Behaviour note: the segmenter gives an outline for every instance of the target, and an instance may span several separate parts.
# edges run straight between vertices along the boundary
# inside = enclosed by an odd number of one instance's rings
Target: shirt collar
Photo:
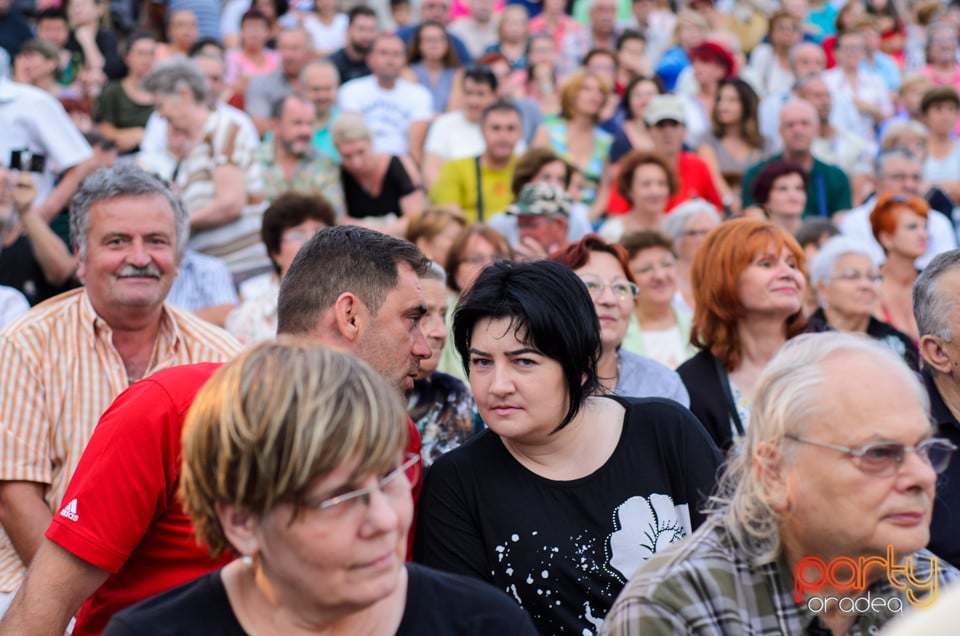
[[[171,312],[168,305],[164,303],[161,308],[159,337],[156,349],[155,363],[147,373],[160,366],[169,366],[169,359],[180,348],[182,337],[178,324]],[[80,301],[80,313],[83,324],[87,327],[94,338],[103,339],[112,346],[112,329],[105,319],[98,315],[87,293],[84,289]]]

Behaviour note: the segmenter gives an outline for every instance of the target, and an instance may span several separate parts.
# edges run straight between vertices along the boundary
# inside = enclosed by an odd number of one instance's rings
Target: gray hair
[[[821,248],[811,261],[808,268],[808,277],[813,288],[830,278],[832,274],[837,261],[842,257],[850,254],[863,255],[869,257],[874,268],[877,264],[868,245],[861,241],[845,236],[834,236],[825,241]]]
[[[443,267],[434,261],[430,261],[429,265],[425,271],[420,276],[420,278],[430,280],[436,280],[446,285],[447,279],[446,272]]]
[[[346,112],[338,115],[331,125],[331,136],[335,146],[346,143],[362,140],[371,140],[372,136],[371,132],[362,114],[353,112]]]
[[[703,199],[693,199],[677,206],[665,219],[663,232],[675,245],[681,239],[688,223],[699,216],[709,216],[718,226],[722,220],[715,206]]]
[[[778,457],[789,462],[791,456],[784,442],[786,434],[802,435],[809,422],[822,415],[825,391],[831,390],[823,370],[824,364],[837,356],[854,354],[871,357],[877,365],[886,364],[890,371],[902,375],[902,385],[914,391],[929,412],[929,401],[925,390],[916,376],[891,349],[867,336],[836,332],[800,335],[788,341],[769,363],[757,381],[748,429],[740,445],[732,456],[708,505],[708,515],[728,528],[734,540],[755,565],[771,562],[778,558],[781,548],[780,537],[781,517],[773,508],[763,484],[753,466],[761,447],[772,447]]]
[[[88,250],[89,222],[89,213],[91,208],[98,203],[122,197],[162,197],[170,204],[174,218],[176,234],[176,251],[178,259],[182,257],[189,235],[189,216],[187,210],[165,182],[155,175],[143,170],[130,161],[118,162],[114,167],[100,169],[82,181],[71,202],[69,220],[71,242],[77,250],[81,259],[86,258]],[[131,216],[138,212],[131,208]]]
[[[927,138],[928,132],[927,127],[919,121],[911,120],[892,120],[885,128],[879,142],[881,152],[885,152],[900,149],[900,139],[903,135],[912,134],[923,138]]]
[[[796,58],[800,51],[808,48],[817,52],[817,54],[823,59],[825,67],[826,61],[826,55],[823,49],[819,46],[811,42],[801,42],[791,47],[788,53],[788,62],[791,72],[796,72]]]
[[[955,249],[937,255],[924,269],[915,281],[912,292],[914,315],[917,323],[919,336],[933,335],[947,342],[952,342],[953,335],[949,317],[958,301],[950,294],[939,293],[938,280],[944,274],[960,266],[960,249]]]
[[[901,148],[894,148],[884,151],[876,158],[874,167],[876,176],[881,179],[886,178],[886,171],[887,163],[893,159],[904,159],[916,163],[918,166],[922,164],[921,159],[907,149]]]
[[[184,85],[188,88],[195,100],[199,103],[205,103],[209,92],[209,86],[205,77],[193,60],[180,57],[175,57],[157,64],[143,80],[144,89],[154,94],[167,95],[175,95]]]

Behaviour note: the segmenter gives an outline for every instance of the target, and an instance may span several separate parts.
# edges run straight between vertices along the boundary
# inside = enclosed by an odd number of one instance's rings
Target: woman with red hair
[[[917,343],[919,337],[912,304],[912,287],[918,275],[914,260],[926,253],[929,236],[927,230],[928,204],[919,197],[888,194],[879,197],[870,216],[871,228],[874,236],[885,252],[886,260],[881,269],[882,280],[876,317],[908,335]]]
[[[805,283],[803,250],[792,236],[773,223],[749,219],[739,219],[723,223],[710,232],[694,257],[691,274],[695,303],[691,341],[700,352],[677,369],[691,396],[691,409],[723,451],[729,449],[745,431],[756,381],[762,370],[787,339],[803,331],[805,320],[802,309]]]
[[[609,244],[591,233],[576,243],[570,243],[551,254],[550,259],[566,266],[574,271],[586,285],[594,304],[601,325],[601,350],[597,369],[601,386],[610,394],[632,397],[667,397],[688,407],[689,403],[688,392],[675,372],[661,363],[624,350],[620,348],[633,317],[634,302],[638,289],[631,271],[626,251],[622,246]]]

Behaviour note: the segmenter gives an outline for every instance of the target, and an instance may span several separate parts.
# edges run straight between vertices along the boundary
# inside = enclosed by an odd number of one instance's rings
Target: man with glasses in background
[[[648,560],[631,579],[606,617],[601,635],[702,633],[871,634],[911,607],[935,604],[940,587],[958,577],[959,572],[924,549],[929,541],[937,475],[946,469],[956,445],[936,437],[929,420],[927,394],[914,373],[888,348],[871,340],[840,333],[805,334],[789,341],[761,374],[754,392],[750,422],[741,452],[732,457],[711,504],[707,520],[691,537]]]

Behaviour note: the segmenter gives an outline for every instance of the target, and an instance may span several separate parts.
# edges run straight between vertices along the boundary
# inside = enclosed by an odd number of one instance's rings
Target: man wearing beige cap
[[[665,157],[669,165],[673,167],[678,183],[677,191],[668,200],[667,211],[686,201],[697,198],[705,199],[720,210],[723,206],[708,166],[704,160],[694,154],[683,151],[683,142],[686,131],[686,120],[682,101],[674,95],[665,94],[654,97],[649,104],[646,111],[645,120],[658,153]]]
[[[515,248],[519,255],[531,258],[543,258],[566,243],[572,201],[567,193],[555,186],[544,183],[531,183],[524,186],[519,195],[517,201],[506,210],[506,214],[516,217],[519,245]]]

